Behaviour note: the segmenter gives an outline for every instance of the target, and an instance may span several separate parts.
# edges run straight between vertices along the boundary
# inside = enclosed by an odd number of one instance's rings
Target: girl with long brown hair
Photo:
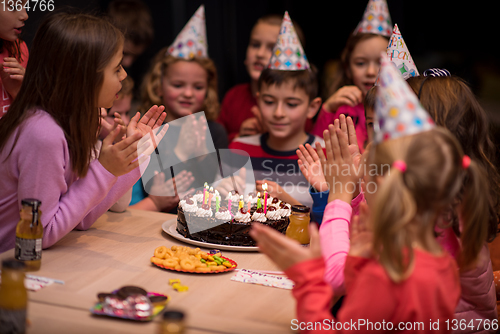
[[[50,16],[43,21],[34,38],[31,56],[21,88],[9,111],[0,121],[0,172],[2,176],[0,190],[0,252],[14,247],[16,223],[19,219],[20,201],[24,198],[36,198],[42,201],[42,213],[41,220],[44,227],[43,247],[49,247],[73,229],[87,229],[140,178],[139,163],[145,161],[153,146],[147,141],[139,147],[146,150],[140,158],[138,149],[139,141],[155,127],[159,126],[166,117],[162,107],[155,106],[140,119],[139,113],[133,117],[126,131],[126,138],[118,138],[122,127],[118,126],[104,139],[100,153],[96,154],[97,135],[100,123],[100,107],[111,108],[122,86],[121,82],[127,75],[121,65],[123,49],[123,34],[106,20],[85,14],[58,13]],[[166,129],[157,134],[156,141],[160,140]]]

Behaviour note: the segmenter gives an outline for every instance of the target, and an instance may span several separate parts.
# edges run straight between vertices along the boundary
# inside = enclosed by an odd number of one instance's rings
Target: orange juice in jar
[[[293,205],[291,208],[291,213],[289,217],[290,221],[289,225],[286,231],[286,236],[293,239],[298,241],[301,245],[308,245],[310,242],[309,228],[310,218],[310,208],[306,206],[302,205]]]
[[[41,213],[40,208],[41,202],[36,199],[29,198],[21,200],[22,207],[20,214],[20,220],[17,225],[16,230],[15,259],[24,262],[26,266],[26,271],[36,271],[40,269],[41,263],[43,228],[40,219]]]

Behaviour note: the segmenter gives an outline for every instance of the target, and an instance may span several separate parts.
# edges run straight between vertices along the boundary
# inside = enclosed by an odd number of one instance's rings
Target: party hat
[[[371,33],[389,37],[391,34],[392,23],[387,4],[386,0],[369,0],[362,19],[355,30],[355,33]]]
[[[288,12],[285,12],[282,22],[278,39],[273,49],[273,52],[267,68],[278,70],[304,70],[310,68],[310,66],[301,44],[289,15]]]
[[[419,73],[406,44],[396,23],[395,25],[388,45],[387,52],[387,56],[389,60],[393,62],[401,73],[404,79],[411,77],[418,76]]]
[[[201,5],[181,31],[168,49],[168,54],[180,58],[189,59],[196,57],[204,58],[208,57],[205,18],[205,14],[204,5]]]
[[[435,125],[429,114],[421,105],[417,97],[413,91],[403,78],[400,72],[386,56],[382,53],[382,62],[379,77],[379,83],[377,93],[375,106],[374,139],[375,143],[379,143],[383,141],[400,137],[414,134],[432,129]]]

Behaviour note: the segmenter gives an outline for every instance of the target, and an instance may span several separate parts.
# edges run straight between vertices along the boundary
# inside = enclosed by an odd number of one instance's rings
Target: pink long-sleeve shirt
[[[35,198],[41,200],[41,222],[44,228],[43,248],[50,247],[73,229],[86,230],[123,195],[141,177],[139,167],[124,176],[116,177],[104,168],[97,159],[91,161],[87,175],[79,179],[72,170],[68,146],[62,129],[49,114],[42,110],[38,110],[12,133],[0,155],[0,252],[13,248],[15,244],[15,229],[20,217],[21,200],[25,198]],[[19,135],[18,139],[11,154],[7,157],[12,148],[15,138]]]

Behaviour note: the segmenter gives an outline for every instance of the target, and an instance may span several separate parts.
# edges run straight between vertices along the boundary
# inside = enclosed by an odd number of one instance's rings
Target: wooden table
[[[295,318],[295,302],[289,290],[230,281],[235,272],[216,274],[193,274],[173,272],[157,268],[150,264],[150,258],[158,246],[186,245],[163,232],[161,227],[163,222],[177,217],[173,215],[130,209],[124,213],[105,213],[88,231],[73,231],[52,247],[42,252],[42,268],[33,274],[65,281],[64,285],[54,284],[35,292],[29,292],[28,318],[31,323],[28,333],[157,333],[160,316],[152,322],[144,323],[94,316],[89,311],[97,300],[97,293],[111,291],[125,285],[140,286],[147,290],[166,294],[172,297],[166,308],[185,311],[187,333],[291,333],[291,320]],[[240,268],[260,270],[279,270],[266,256],[256,252],[243,252],[223,251],[223,255],[235,260]],[[172,289],[167,281],[172,278],[179,278],[183,285],[189,286],[189,291],[180,293]],[[14,252],[11,250],[0,254],[0,258],[12,257]]]

